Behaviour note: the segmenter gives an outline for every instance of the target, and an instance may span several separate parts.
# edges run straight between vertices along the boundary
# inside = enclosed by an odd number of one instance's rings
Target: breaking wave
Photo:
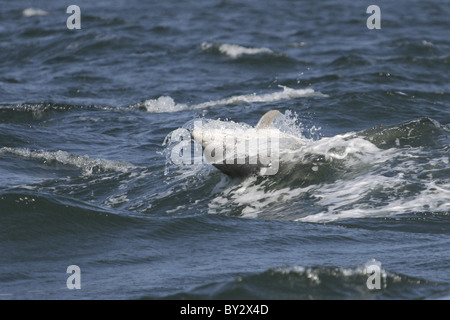
[[[448,285],[429,281],[393,272],[380,268],[379,277],[379,288],[369,289],[367,285],[368,278],[371,273],[366,268],[377,260],[371,260],[364,265],[359,265],[353,268],[292,266],[272,268],[260,273],[250,274],[232,279],[219,282],[215,282],[194,288],[190,290],[165,297],[165,299],[272,299],[276,300],[305,299],[309,300],[324,299],[419,299],[425,296],[433,295],[439,297],[448,296]]]
[[[221,54],[225,55],[230,58],[235,59],[239,58],[243,56],[264,55],[270,55],[281,56],[281,54],[275,52],[268,48],[263,47],[259,48],[246,47],[234,44],[220,44],[205,42],[204,41],[201,45],[202,50],[209,52],[217,52]]]
[[[281,92],[277,92],[262,94],[256,94],[238,95],[223,99],[210,101],[192,105],[182,104],[176,104],[172,97],[162,96],[157,99],[150,99],[135,105],[131,108],[139,108],[151,113],[174,112],[186,110],[203,109],[217,106],[232,105],[236,105],[248,103],[273,102],[276,101],[293,99],[316,96],[321,97],[325,97],[327,96],[310,88],[302,89],[295,89],[284,86],[279,86],[283,89]]]
[[[53,162],[54,163],[75,167],[81,170],[83,175],[89,176],[98,172],[111,171],[126,172],[136,167],[126,162],[101,159],[94,159],[87,156],[82,156],[70,154],[68,152],[59,150],[57,151],[31,150],[27,148],[20,148],[2,147],[0,150],[0,154],[9,154],[32,160],[44,161],[42,162],[50,166]]]

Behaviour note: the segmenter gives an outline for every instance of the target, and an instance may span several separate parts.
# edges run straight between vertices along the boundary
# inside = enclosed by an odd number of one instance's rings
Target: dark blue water
[[[450,295],[450,39],[450,7],[447,1],[268,1],[51,1],[16,1],[2,3],[0,14],[0,299],[449,299]],[[264,113],[277,108],[282,114],[274,124],[297,134],[308,146],[296,151],[297,161],[275,175],[232,178],[208,164],[176,164],[169,160],[173,145],[166,139],[175,130],[189,127],[195,119],[221,119],[238,129],[247,124],[253,126]],[[67,30],[67,6],[74,4],[81,8],[81,29]],[[367,6],[375,4],[381,8],[381,29],[367,29]],[[69,265],[79,266],[81,289],[67,289]],[[380,288],[370,289],[367,284],[370,275],[367,265],[379,266]]]

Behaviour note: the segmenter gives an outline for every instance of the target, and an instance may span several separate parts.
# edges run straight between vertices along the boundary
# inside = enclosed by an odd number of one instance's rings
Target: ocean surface
[[[105,1],[31,1],[2,1],[0,13],[0,299],[450,299],[450,2],[441,0],[357,1],[231,0]],[[173,161],[174,133],[190,128],[194,121],[220,120],[235,130],[255,125],[264,113],[274,108],[282,112],[273,125],[302,139],[306,144],[282,161],[278,174],[231,178],[206,162],[178,163]],[[380,29],[369,29],[367,8],[374,4],[380,6]],[[76,11],[65,12],[70,5],[80,6],[80,29],[69,29],[66,22],[76,18]]]

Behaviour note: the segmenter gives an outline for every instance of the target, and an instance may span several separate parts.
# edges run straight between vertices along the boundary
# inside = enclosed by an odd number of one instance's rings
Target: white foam
[[[427,166],[435,166],[445,168],[447,158],[444,157],[428,161],[425,165],[420,163],[421,152],[417,150],[411,150],[407,153],[395,149],[382,151],[378,155],[379,163],[368,172],[350,180],[341,179],[332,184],[323,185],[313,191],[318,200],[318,204],[324,208],[323,212],[297,219],[298,221],[311,222],[326,222],[354,218],[394,216],[404,214],[412,214],[416,212],[431,212],[439,214],[450,214],[450,182],[433,180],[432,172],[425,178],[419,176]],[[414,192],[404,192],[410,184],[420,186],[421,190]],[[382,195],[383,199],[377,199],[377,196],[373,196],[374,192]],[[397,175],[385,174],[389,172],[397,172]],[[398,158],[390,163],[389,158]],[[388,164],[386,169],[382,163]]]
[[[318,92],[316,93],[313,89],[309,88],[305,89],[295,89],[289,88],[285,86],[280,86],[284,90],[281,92],[276,92],[258,95],[257,94],[239,95],[224,99],[213,101],[211,101],[195,105],[190,108],[195,109],[201,109],[221,105],[234,105],[246,103],[271,102],[282,100],[286,100],[304,97],[319,96],[326,96]]]
[[[201,46],[203,50],[208,50],[212,48],[216,48],[220,53],[225,55],[233,59],[235,59],[245,55],[258,55],[262,54],[279,55],[270,49],[265,47],[259,48],[246,47],[234,44],[218,44],[203,42]]]
[[[359,276],[360,275],[365,276],[370,274],[368,267],[373,266],[378,266],[380,271],[380,275],[383,279],[384,286],[386,285],[386,281],[388,274],[386,270],[382,268],[381,263],[375,259],[370,259],[363,265],[358,265],[353,268],[323,268],[307,267],[299,265],[279,267],[272,270],[278,273],[285,274],[298,273],[296,274],[304,275],[312,281],[318,284],[320,283],[320,277],[324,275],[328,276],[327,270],[333,270],[333,276],[338,277],[342,276],[345,277]],[[398,275],[393,274],[389,276],[398,277]]]
[[[144,103],[144,107],[146,108],[147,112],[156,113],[171,112],[175,112],[189,109],[190,108],[186,105],[182,104],[176,104],[172,97],[166,96],[162,96],[157,99],[153,99],[147,100]]]
[[[427,185],[427,189],[412,197],[403,198],[395,200],[390,200],[388,204],[379,206],[373,206],[366,204],[356,203],[352,203],[352,199],[346,199],[335,205],[329,206],[328,211],[297,219],[297,221],[310,222],[329,222],[348,219],[359,218],[373,218],[389,216],[395,216],[404,214],[427,211],[431,211],[436,213],[440,212],[448,215],[450,208],[450,202],[443,199],[442,197],[445,196],[449,199],[450,193],[450,185],[447,186],[448,190],[432,191],[429,189],[435,189],[431,185]],[[339,209],[339,206],[345,206],[346,201],[353,206],[351,209]],[[366,188],[364,193],[360,192],[359,196],[363,196],[369,190]],[[329,193],[327,197],[333,197],[337,194]],[[359,197],[354,199],[359,199]]]
[[[102,203],[105,205],[109,207],[115,207],[127,202],[129,202],[129,200],[126,193],[122,193],[124,194],[114,195],[109,197]]]
[[[422,40],[422,41],[422,45],[426,47],[431,47],[435,45],[430,41],[424,40]]]
[[[208,205],[208,213],[213,214],[228,214],[232,207],[242,207],[241,215],[245,218],[257,218],[261,212],[271,206],[275,206],[296,198],[313,187],[290,189],[289,187],[267,191],[264,185],[256,183],[258,177],[254,176],[250,176],[238,185],[234,185],[226,189],[219,195],[214,198]]]
[[[299,98],[316,96],[325,97],[327,96],[319,92],[315,92],[312,88],[300,89],[295,89],[284,86],[279,86],[284,90],[280,92],[275,92],[257,95],[256,93],[244,95],[238,95],[223,99],[210,101],[194,105],[178,104],[169,96],[162,96],[157,99],[153,99],[144,101],[143,105],[146,109],[147,112],[153,113],[174,112],[186,110],[203,109],[219,106],[228,105],[236,105],[248,103],[273,102],[283,100],[287,100]]]
[[[36,16],[44,16],[49,14],[48,12],[40,9],[32,8],[27,8],[22,11],[23,16],[27,17]]]
[[[309,144],[305,146],[304,150],[302,150],[302,154],[308,153],[320,155],[324,156],[326,160],[330,160],[335,159],[340,160],[357,158],[359,162],[365,159],[372,162],[374,161],[374,157],[380,150],[373,143],[360,137],[355,136],[355,133],[345,133],[347,134],[338,135],[328,138],[322,138],[322,139]]]
[[[126,162],[101,159],[93,159],[86,156],[81,156],[69,154],[68,152],[59,150],[54,152],[39,150],[31,150],[27,148],[16,148],[4,147],[0,149],[0,154],[11,154],[25,158],[36,160],[43,160],[45,163],[54,161],[64,165],[74,166],[82,170],[83,175],[90,175],[94,173],[94,169],[97,168],[107,171],[113,171],[126,172],[136,167]]]

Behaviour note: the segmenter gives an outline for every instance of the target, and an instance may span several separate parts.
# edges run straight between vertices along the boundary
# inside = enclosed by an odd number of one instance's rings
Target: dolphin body
[[[194,128],[191,132],[191,137],[202,146],[205,157],[207,161],[227,175],[234,177],[244,177],[254,173],[262,175],[272,175],[277,173],[279,168],[279,152],[280,144],[285,150],[286,146],[290,149],[297,149],[306,143],[298,137],[282,132],[278,129],[272,127],[272,123],[280,113],[278,110],[270,110],[261,117],[256,126],[246,129],[228,129],[218,123],[217,128]],[[239,152],[239,144],[242,147]]]

